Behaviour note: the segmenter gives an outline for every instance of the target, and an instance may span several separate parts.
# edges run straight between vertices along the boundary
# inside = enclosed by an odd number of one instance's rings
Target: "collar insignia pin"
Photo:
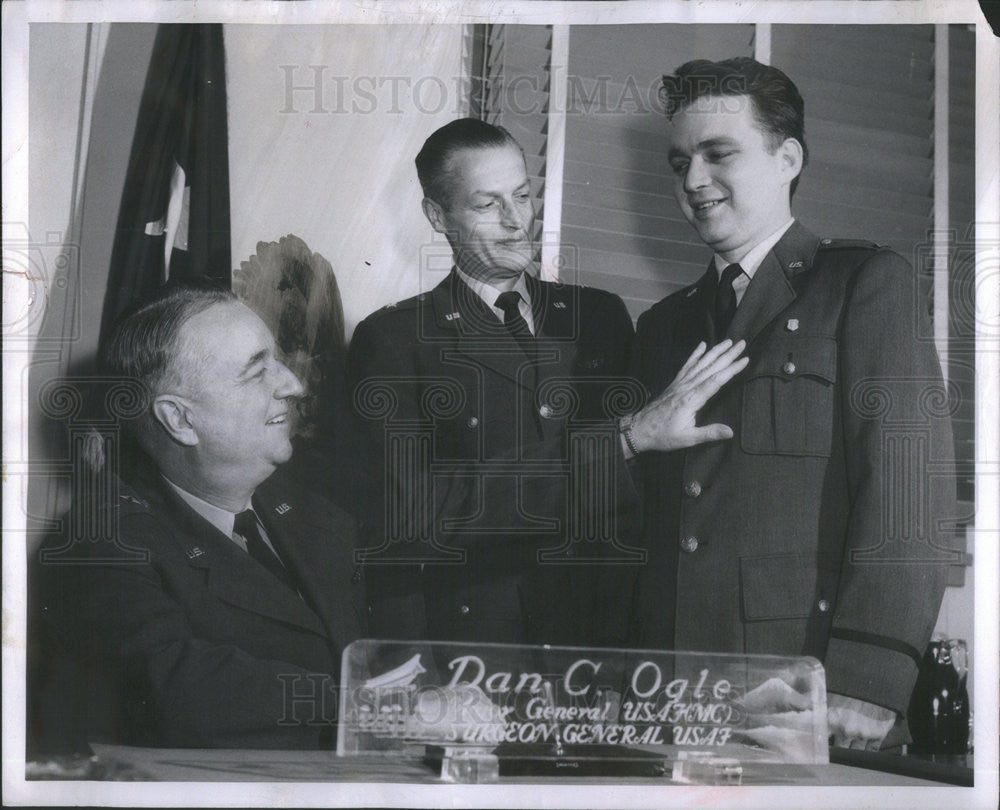
[[[786,329],[790,332],[796,332],[799,328],[799,320],[794,318],[788,320],[786,324]]]
[[[564,309],[567,307],[566,306],[565,302],[559,301],[558,301],[553,304],[555,308],[560,309]]]
[[[452,312],[445,315],[446,320],[451,321],[458,319],[462,316],[459,312]]]
[[[795,269],[800,268],[804,265],[802,261],[794,261],[796,262],[791,262],[789,265],[789,269]]]
[[[201,556],[205,553],[200,547],[194,547],[187,550],[187,555],[190,559],[194,559]]]
[[[698,288],[696,287],[690,290],[686,293],[685,298],[689,298],[696,294],[698,292]]]
[[[275,511],[280,515],[283,515],[293,508],[284,502],[275,507]]]

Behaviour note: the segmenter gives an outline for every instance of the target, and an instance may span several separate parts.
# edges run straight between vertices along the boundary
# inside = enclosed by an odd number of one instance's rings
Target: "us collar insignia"
[[[803,267],[803,261],[795,261],[788,264],[789,269],[797,269]]]
[[[280,515],[284,515],[286,513],[291,510],[292,507],[284,502],[275,507],[275,511]]]
[[[194,548],[187,549],[186,553],[189,559],[194,559],[200,556],[204,555],[205,552],[199,547],[192,547]]]
[[[698,292],[698,288],[694,287],[686,293],[685,298],[689,298],[696,294]]]
[[[445,314],[446,321],[452,321],[461,318],[461,314],[458,312],[453,312]]]
[[[558,301],[553,304],[554,308],[561,309],[566,309],[566,303],[561,301]]]

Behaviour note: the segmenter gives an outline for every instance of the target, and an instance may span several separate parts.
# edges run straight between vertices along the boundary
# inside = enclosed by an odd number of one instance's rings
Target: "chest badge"
[[[275,507],[275,511],[280,515],[283,515],[290,511],[292,507],[284,502]]]
[[[788,320],[785,327],[787,331],[792,332],[798,331],[799,327],[799,320],[794,318]]]

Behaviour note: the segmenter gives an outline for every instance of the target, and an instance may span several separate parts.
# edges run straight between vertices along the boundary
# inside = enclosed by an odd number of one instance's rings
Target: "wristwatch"
[[[630,413],[619,418],[617,424],[618,430],[624,440],[626,445],[634,456],[638,456],[640,454],[634,443],[632,435],[632,429],[637,417],[637,413]]]

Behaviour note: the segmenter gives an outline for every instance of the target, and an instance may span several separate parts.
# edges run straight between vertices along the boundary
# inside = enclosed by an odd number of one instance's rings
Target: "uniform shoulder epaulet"
[[[121,483],[118,492],[117,502],[112,505],[118,509],[120,516],[136,514],[152,513],[152,509],[148,501],[132,487],[126,483]]]
[[[375,318],[395,312],[414,309],[424,304],[428,300],[428,296],[425,292],[404,300],[387,304],[369,315],[368,318]]]
[[[886,248],[886,246],[866,240],[852,239],[837,239],[825,238],[820,240],[819,249],[824,250],[849,249],[858,249],[877,250]]]
[[[699,291],[702,281],[698,280],[668,295],[657,303],[666,306],[670,305],[668,302],[674,303],[693,298]]]

